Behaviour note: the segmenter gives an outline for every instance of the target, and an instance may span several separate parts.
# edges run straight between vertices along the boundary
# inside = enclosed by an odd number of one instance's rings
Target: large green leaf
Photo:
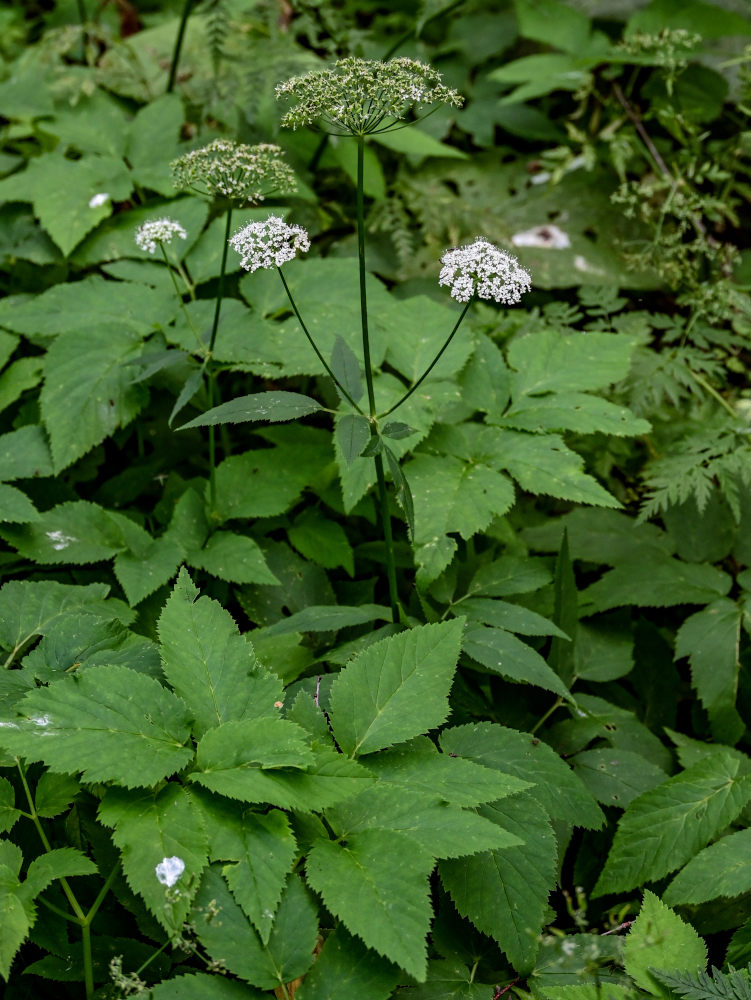
[[[312,964],[318,929],[315,904],[298,876],[292,876],[282,897],[268,941],[263,943],[232,896],[216,867],[211,867],[206,872],[196,902],[195,926],[198,939],[212,958],[223,961],[227,969],[244,980],[263,989],[274,989],[303,975]]]
[[[135,181],[143,188],[151,189],[170,198],[174,193],[174,186],[169,164],[179,153],[179,136],[184,120],[184,113],[181,99],[176,93],[162,94],[140,109],[130,125],[125,153]]]
[[[692,926],[686,923],[666,906],[657,896],[647,890],[644,894],[641,910],[629,931],[624,948],[624,963],[626,972],[640,988],[655,996],[669,998],[674,994],[652,975],[651,969],[705,970],[707,958],[706,946]]]
[[[657,766],[639,754],[624,750],[600,747],[578,753],[572,760],[575,774],[580,778],[595,798],[604,805],[627,808],[635,798],[663,783],[667,778],[667,774]]]
[[[183,768],[192,757],[192,750],[186,747],[189,717],[182,702],[151,678],[124,667],[100,665],[27,694],[17,707],[21,718],[6,721],[0,729],[0,745],[12,753],[32,761],[44,761],[52,772],[82,773],[84,781],[112,781],[128,788],[150,786]]]
[[[140,411],[147,397],[142,386],[132,384],[132,373],[123,364],[137,355],[141,344],[140,337],[131,328],[121,325],[107,325],[103,322],[95,326],[68,333],[58,338],[49,349],[45,362],[45,381],[41,396],[42,419],[49,435],[55,472],[61,471],[111,434],[119,427],[127,425]]]
[[[594,889],[594,895],[626,891],[670,873],[688,861],[715,836],[734,820],[751,798],[751,776],[741,777],[739,760],[724,752],[717,752],[634,800],[621,818],[610,853]]]
[[[267,1000],[268,994],[254,989],[246,984],[217,975],[202,973],[183,973],[155,985],[151,990],[152,1000],[185,1000],[186,996],[193,1000]]]
[[[434,959],[429,962],[426,982],[419,985],[407,987],[399,992],[405,1000],[487,1000],[495,990],[492,986],[475,981],[474,976],[476,970],[471,970],[456,959]]]
[[[453,753],[483,765],[534,783],[528,794],[537,799],[551,817],[575,825],[598,829],[604,820],[601,810],[580,780],[550,746],[529,734],[486,722],[457,727],[444,731],[439,741],[445,753]]]
[[[260,547],[255,540],[247,536],[228,531],[215,531],[204,545],[186,551],[186,560],[190,566],[203,569],[221,579],[237,583],[274,585],[279,584],[279,580],[270,570]]]
[[[502,425],[517,429],[540,433],[548,431],[572,431],[582,434],[604,433],[619,436],[640,435],[650,432],[651,424],[642,418],[637,417],[627,408],[584,393],[562,392],[544,396],[525,396],[516,402],[503,414]]]
[[[691,666],[692,684],[709,715],[713,734],[717,742],[733,745],[744,734],[745,724],[735,707],[740,669],[739,650],[743,612],[734,601],[722,597],[684,621],[676,636],[676,657],[688,657]]]
[[[541,655],[530,646],[506,630],[482,625],[473,625],[468,628],[463,644],[463,650],[469,657],[493,672],[513,681],[534,685],[553,692],[566,700],[573,700],[569,690],[558,675],[547,664]]]
[[[203,870],[208,860],[208,835],[203,826],[201,813],[194,803],[190,792],[175,782],[169,782],[158,791],[132,792],[116,788],[109,789],[99,805],[98,817],[104,825],[113,829],[113,841],[120,850],[124,874],[130,887],[142,896],[151,912],[169,932],[182,926],[187,916]],[[179,894],[177,900],[168,902],[165,897],[165,886],[157,879],[156,868],[164,858],[180,857],[185,867],[178,880]]]
[[[445,623],[418,627],[371,645],[340,672],[332,685],[329,714],[336,739],[343,751],[351,756],[371,753],[423,733],[445,721],[449,711],[448,698],[460,649],[463,620],[458,619]]]
[[[683,604],[706,604],[727,593],[731,584],[730,576],[712,565],[687,563],[656,553],[650,558],[633,559],[615,567],[580,594],[580,606],[585,615],[629,605],[640,607],[665,607]]]
[[[19,524],[32,522],[39,519],[39,514],[31,501],[21,490],[7,484],[0,484],[0,522],[7,522]]]
[[[634,338],[626,335],[589,332],[583,334],[562,335],[557,331],[550,329],[515,339],[507,351],[508,364],[515,370],[511,380],[513,400],[518,403],[521,396],[536,395],[552,392],[575,393],[601,389],[625,378],[629,371],[631,355],[635,346]]]
[[[344,844],[320,839],[313,844],[307,859],[306,870],[309,883],[322,897],[327,908],[339,918],[350,932],[361,938],[365,944],[404,969],[419,981],[425,980],[427,964],[426,940],[432,913],[429,895],[428,877],[433,867],[433,858],[410,838],[390,831],[372,830],[353,834]]]
[[[751,891],[751,829],[744,829],[729,834],[699,852],[674,878],[664,893],[664,901],[669,905],[698,904],[720,898],[732,898]]]
[[[3,528],[3,535],[23,556],[32,561],[45,564],[65,563],[70,564],[87,564],[109,559],[119,552],[125,551],[131,538],[137,538],[140,529],[132,522],[126,523],[123,515],[116,513],[111,514],[98,505],[84,501],[71,501],[54,507],[47,511],[31,524],[10,528]]]
[[[349,934],[341,923],[326,939],[313,967],[306,976],[296,995],[296,1000],[360,1000],[387,1000],[401,977],[401,971],[364,946],[359,939]]]
[[[301,394],[282,391],[269,391],[235,398],[212,409],[182,426],[181,430],[196,427],[231,423],[250,422],[282,422],[296,419],[320,410],[321,406],[316,400]]]
[[[382,605],[367,604],[354,607],[343,605],[311,605],[286,617],[262,630],[261,634],[264,638],[298,632],[328,632],[390,618],[390,609]]]
[[[478,809],[480,813],[517,837],[517,845],[440,863],[439,870],[443,883],[461,914],[467,917],[482,931],[495,939],[520,974],[531,970],[539,945],[539,937],[547,910],[547,897],[557,879],[557,844],[548,815],[529,792]]]
[[[44,430],[40,425],[27,425],[0,436],[0,480],[5,482],[17,479],[44,477],[52,475],[53,470],[49,447]]]
[[[240,633],[228,612],[208,597],[200,597],[187,572],[183,569],[159,619],[158,626],[164,674],[176,693],[181,697],[193,716],[195,733],[200,736],[209,729],[232,720],[276,717],[279,710],[273,705],[282,697],[282,686],[275,676],[258,665],[251,645]]]

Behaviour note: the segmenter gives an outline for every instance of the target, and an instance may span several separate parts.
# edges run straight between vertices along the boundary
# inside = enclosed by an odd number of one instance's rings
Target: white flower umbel
[[[183,239],[187,238],[186,230],[177,222],[168,218],[161,218],[143,223],[136,231],[135,242],[140,249],[151,254],[155,254],[158,246],[169,244],[175,236]]]
[[[291,194],[298,189],[293,171],[284,160],[282,148],[272,144],[244,145],[228,139],[220,138],[173,161],[171,167],[175,187],[181,190],[188,190],[212,197],[226,197],[237,205],[256,205],[272,194]]]
[[[428,106],[442,103],[460,107],[463,102],[461,95],[441,84],[441,74],[430,66],[410,58],[396,58],[386,62],[348,57],[336,62],[333,69],[312,72],[300,77],[292,78],[276,86],[276,98],[289,97],[298,102],[280,119],[283,126],[297,128],[318,123],[325,132],[360,135],[388,130],[404,119],[415,105],[421,115]]]
[[[161,862],[155,866],[155,871],[156,877],[160,883],[168,887],[174,886],[185,870],[185,862],[178,856],[164,857]]]
[[[232,247],[241,257],[242,267],[251,272],[259,268],[281,267],[284,263],[295,258],[299,252],[306,252],[310,247],[309,236],[305,229],[296,225],[288,225],[279,217],[271,215],[266,221],[250,223],[236,232],[229,242]]]
[[[461,302],[469,302],[473,296],[506,304],[519,303],[522,294],[531,290],[531,276],[519,263],[516,257],[496,247],[485,239],[478,238],[472,244],[449,250],[441,258],[442,267],[439,278],[439,284],[449,286],[452,297]]]

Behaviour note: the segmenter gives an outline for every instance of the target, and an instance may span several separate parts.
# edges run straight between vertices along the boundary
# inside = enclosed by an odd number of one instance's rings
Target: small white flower
[[[107,192],[100,192],[92,196],[88,203],[90,208],[95,208],[100,207],[105,204],[109,200],[110,196]]]
[[[179,856],[173,856],[168,858],[166,856],[155,868],[155,873],[157,878],[160,883],[168,887],[173,887],[185,870],[185,863]]]
[[[468,302],[475,295],[483,299],[490,299],[507,304],[514,304],[519,302],[523,293],[531,290],[531,277],[514,256],[496,247],[485,239],[477,238],[474,243],[447,251],[441,259],[442,266],[438,284],[450,286],[452,297],[461,302]]]
[[[240,254],[242,266],[251,273],[259,268],[281,267],[284,262],[294,259],[298,252],[306,252],[310,247],[309,236],[305,229],[296,225],[288,225],[279,217],[271,215],[265,222],[252,222],[236,232],[229,242],[233,249]]]
[[[140,249],[151,254],[155,254],[158,244],[169,244],[175,236],[183,239],[187,238],[186,230],[177,222],[168,218],[161,218],[143,223],[136,231],[135,242]]]

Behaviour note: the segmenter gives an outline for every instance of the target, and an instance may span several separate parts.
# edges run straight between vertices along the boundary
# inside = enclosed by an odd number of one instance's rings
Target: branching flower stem
[[[225,232],[214,314],[208,350],[208,357],[206,368],[208,408],[213,409],[215,402],[217,373],[212,361],[212,357],[217,335],[224,289],[227,256],[229,245],[232,215],[232,206],[227,207]],[[216,430],[214,425],[209,425],[210,506],[212,516],[216,514],[217,506],[216,473]]]
[[[278,266],[277,270],[293,311],[306,337],[319,360],[328,374],[332,379],[345,399],[355,408],[358,413],[365,415],[360,407],[343,386],[336,376],[320,351],[302,318],[282,271]]]
[[[420,377],[398,401],[391,407],[383,413],[379,415],[379,420],[391,414],[409,398],[429,375],[448,347],[458,330],[472,303],[471,299],[465,305],[452,330],[443,345],[430,364]]]
[[[376,409],[371,360],[368,324],[366,282],[365,255],[364,192],[364,135],[357,135],[357,229],[363,357],[372,435],[376,435]],[[386,552],[386,565],[390,604],[394,623],[398,623],[400,619],[399,600],[397,587],[391,523],[382,454],[378,453],[373,456],[376,471],[379,505]]]
[[[111,887],[120,865],[119,859],[108,876],[89,910],[85,912],[78,901],[67,879],[63,876],[59,880],[61,887],[75,916],[72,917],[51,904],[46,904],[52,909],[81,927],[82,935],[83,965],[86,1000],[93,998],[94,992],[93,965],[91,943],[91,925],[100,907]],[[50,853],[53,849],[41,823],[22,764],[19,759],[16,762],[30,811],[22,814],[32,821],[42,842],[45,852]]]

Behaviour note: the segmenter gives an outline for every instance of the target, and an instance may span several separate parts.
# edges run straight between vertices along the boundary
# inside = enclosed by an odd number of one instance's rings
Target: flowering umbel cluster
[[[430,66],[410,58],[396,58],[386,62],[347,57],[336,62],[333,69],[312,72],[300,77],[294,77],[276,87],[276,98],[288,96],[297,102],[281,119],[282,126],[295,128],[319,123],[322,129],[337,134],[363,134],[386,131],[404,118],[412,107],[442,103],[460,107],[463,102],[461,95],[441,84],[441,74]]]
[[[284,160],[281,148],[273,144],[245,145],[221,137],[201,148],[185,154],[171,163],[174,186],[181,190],[188,190],[212,197],[224,197],[239,205],[256,205],[272,194],[290,194],[297,190],[294,172]]]
[[[257,269],[279,267],[287,261],[294,259],[298,252],[306,252],[310,247],[309,236],[305,229],[299,226],[286,224],[281,218],[272,215],[264,222],[252,222],[237,231],[230,240],[230,245],[241,257],[241,266],[251,273]]]
[[[485,239],[478,238],[473,243],[447,251],[441,259],[442,267],[439,278],[439,284],[449,286],[452,297],[461,302],[469,302],[473,296],[506,304],[519,303],[522,294],[531,290],[531,276],[519,263],[516,257],[496,247]]]
[[[175,236],[183,239],[187,238],[186,230],[177,221],[166,218],[161,218],[143,223],[136,231],[135,242],[140,249],[151,254],[155,254],[158,246],[169,244]]]

